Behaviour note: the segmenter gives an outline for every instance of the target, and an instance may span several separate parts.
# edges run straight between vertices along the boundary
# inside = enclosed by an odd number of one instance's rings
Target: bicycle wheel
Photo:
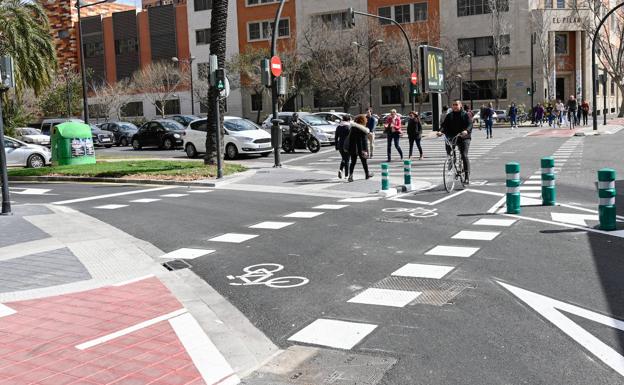
[[[456,172],[456,178],[459,179],[463,189],[464,186],[465,188],[465,177],[463,161],[462,162],[461,158],[456,158],[455,166]]]
[[[310,281],[307,278],[298,276],[288,276],[282,277],[274,278],[265,282],[265,285],[272,288],[290,288],[295,287],[302,286],[308,283]]]
[[[452,156],[447,156],[444,165],[443,175],[443,179],[445,190],[449,193],[453,191],[455,183],[456,175],[456,171]]]
[[[266,271],[270,273],[274,273],[283,269],[285,267],[279,264],[267,263],[263,263],[265,264],[260,264],[248,266],[242,269],[247,273],[252,273],[256,272],[261,269],[265,269]]]

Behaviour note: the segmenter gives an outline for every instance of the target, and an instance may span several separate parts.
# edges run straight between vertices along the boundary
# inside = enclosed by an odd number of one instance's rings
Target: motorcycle
[[[311,134],[310,130],[311,130],[310,126],[304,123],[302,127],[301,125],[294,136],[294,144],[288,128],[283,131],[282,149],[287,153],[293,152],[297,149],[305,149],[307,148],[310,152],[315,153],[319,151],[321,147],[319,140]]]

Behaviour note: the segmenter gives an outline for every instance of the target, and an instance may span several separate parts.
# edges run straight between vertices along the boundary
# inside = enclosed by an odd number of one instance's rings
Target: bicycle
[[[310,282],[308,278],[297,276],[292,276],[278,277],[270,279],[275,273],[284,269],[284,265],[269,263],[246,266],[243,270],[245,274],[237,276],[229,275],[226,277],[230,280],[234,280],[238,279],[243,282],[233,282],[229,285],[238,286],[264,285],[271,288],[290,288],[304,285]]]
[[[461,133],[449,140],[445,135],[445,144],[451,148],[450,154],[448,154],[444,164],[443,179],[445,190],[449,193],[453,191],[456,182],[458,179],[464,188],[467,179],[464,172],[464,166],[462,158],[457,156],[457,142],[461,135]]]

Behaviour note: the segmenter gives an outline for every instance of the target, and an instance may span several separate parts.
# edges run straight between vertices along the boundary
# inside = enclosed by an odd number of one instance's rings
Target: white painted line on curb
[[[142,276],[124,281],[113,284],[112,286],[116,287],[123,286],[141,281],[147,279],[154,277],[153,273],[148,275]]]
[[[145,199],[140,199],[129,201],[132,203],[150,203],[154,202],[159,201],[162,199],[150,198],[143,198]]]
[[[183,314],[187,312],[187,309],[183,308],[170,313],[139,323],[127,328],[122,329],[110,334],[105,335],[89,341],[76,345],[76,349],[83,350],[87,349],[92,347],[112,340],[117,338],[134,332],[141,329],[151,326],[155,324]]]
[[[240,380],[232,368],[214,344],[205,333],[193,316],[189,312],[178,317],[173,318],[168,321],[201,375],[205,383],[211,385],[239,384]]]
[[[165,259],[195,259],[205,255],[212,254],[216,250],[199,249],[189,248],[181,248],[179,249],[165,254],[159,257]]]
[[[346,302],[352,303],[396,307],[404,307],[416,299],[419,295],[423,294],[420,292],[412,291],[394,290],[374,288],[370,287]]]
[[[490,241],[496,238],[501,232],[479,231],[473,231],[463,230],[452,236],[452,239],[475,240],[479,240]]]
[[[377,328],[377,325],[371,324],[350,322],[326,319],[318,319],[289,338],[289,341],[299,342],[308,344],[324,346],[347,350],[351,349]]]
[[[338,202],[351,203],[362,203],[370,201],[380,200],[382,198],[380,197],[363,197],[359,198],[349,198],[341,200]]]
[[[144,193],[148,193],[153,192],[177,188],[177,186],[168,186],[164,187],[150,189],[136,190],[119,193],[109,194],[102,195],[76,199],[61,201],[53,202],[51,204],[60,205],[83,202],[88,201],[104,199],[114,197]]]
[[[421,264],[409,263],[392,273],[391,275],[396,276],[419,278],[441,279],[455,268],[454,266],[433,265],[427,264]]]
[[[296,212],[289,214],[283,216],[283,217],[288,218],[313,218],[321,215],[325,213],[321,212],[311,212],[299,211],[301,212]]]
[[[106,205],[94,207],[95,209],[99,209],[112,210],[121,208],[126,207],[128,207],[128,205],[116,204],[108,204],[110,205]]]
[[[265,221],[267,222],[263,222],[250,226],[249,227],[249,228],[256,229],[271,229],[275,230],[284,228],[291,225],[295,223],[296,222],[283,222]]]
[[[342,205],[328,204],[324,204],[319,206],[313,207],[313,209],[324,210],[338,210],[349,206],[347,205]]]
[[[470,257],[475,253],[481,248],[475,247],[449,246],[444,246],[438,245],[424,254],[427,255],[444,256],[457,257],[461,257],[465,258]]]
[[[487,213],[491,214],[496,212],[498,209],[506,204],[506,196],[504,196],[498,200],[492,207],[487,210]]]
[[[164,195],[160,195],[160,197],[169,198],[176,198],[188,196],[190,194],[166,194]]]
[[[241,243],[254,238],[258,237],[258,235],[248,234],[232,233],[228,233],[208,240],[215,242],[236,243]]]
[[[17,312],[13,309],[5,305],[0,303],[0,318],[7,316],[9,316],[16,313]]]
[[[12,194],[25,195],[43,195],[52,190],[48,189],[31,188],[27,188],[22,191],[12,191]]]

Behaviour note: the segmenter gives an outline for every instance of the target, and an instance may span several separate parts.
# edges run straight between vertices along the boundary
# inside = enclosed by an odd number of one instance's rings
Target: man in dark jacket
[[[342,179],[344,169],[344,176],[347,177],[349,176],[349,164],[350,160],[349,147],[349,143],[346,143],[349,133],[351,125],[351,117],[348,115],[344,115],[341,123],[337,127],[335,133],[335,146],[336,150],[340,153],[342,159],[338,173],[338,177]]]
[[[470,164],[468,154],[471,140],[472,122],[469,116],[462,108],[462,104],[459,100],[452,103],[452,112],[447,115],[441,126],[441,131],[437,134],[438,136],[445,135],[450,142],[455,137],[459,135],[457,142],[464,166],[465,178],[465,184],[469,184]],[[447,154],[450,154],[452,150],[450,146],[446,145]]]

